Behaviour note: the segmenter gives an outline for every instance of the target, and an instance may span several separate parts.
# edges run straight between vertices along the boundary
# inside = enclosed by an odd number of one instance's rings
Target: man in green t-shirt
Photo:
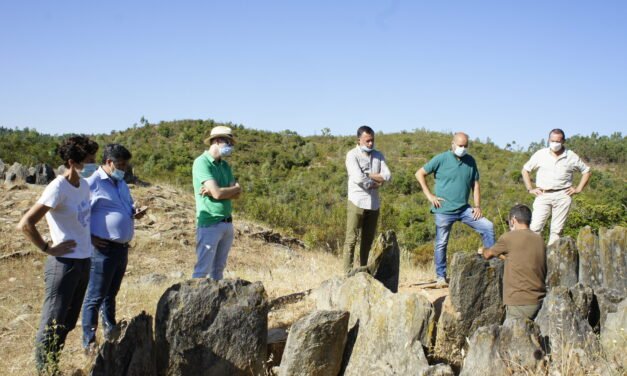
[[[457,220],[469,226],[481,235],[484,247],[489,248],[494,244],[494,231],[492,222],[483,217],[480,205],[479,173],[474,158],[467,154],[468,146],[468,135],[462,132],[454,134],[450,150],[436,156],[416,172],[416,177],[425,196],[432,205],[431,212],[435,214],[436,230],[434,257],[436,271],[437,285],[442,287],[447,286],[446,273],[446,251],[451,228]],[[426,181],[426,176],[433,173],[435,181],[435,195],[431,193]],[[473,193],[474,208],[467,203],[471,189]]]
[[[230,166],[223,158],[231,155],[235,141],[231,129],[224,126],[216,126],[211,130],[210,137],[205,140],[205,144],[210,145],[208,149],[194,161],[192,171],[194,192],[195,196],[197,224],[196,245],[197,260],[192,277],[197,278],[204,278],[208,276],[215,280],[222,279],[228,256],[233,240],[234,235],[231,212],[232,212],[231,199],[238,198],[241,192],[241,187],[235,180]]]

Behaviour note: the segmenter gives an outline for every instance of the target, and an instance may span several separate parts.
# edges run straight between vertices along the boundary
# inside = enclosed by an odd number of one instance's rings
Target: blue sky
[[[423,128],[440,131],[466,131],[472,138],[491,139],[501,146],[514,140],[523,146],[542,139],[551,128],[562,127],[568,135],[627,131],[627,1],[176,1],[23,1],[1,1],[0,7],[0,127],[30,127],[46,133],[103,133],[127,128],[144,116],[151,122],[193,118],[229,121],[253,128],[278,131],[289,129],[308,136],[329,127],[332,134],[351,134],[364,123],[386,133]]]

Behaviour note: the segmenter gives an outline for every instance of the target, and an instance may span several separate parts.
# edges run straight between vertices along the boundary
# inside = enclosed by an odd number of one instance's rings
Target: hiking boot
[[[448,283],[445,277],[437,277],[436,282],[436,288],[444,288],[448,287]]]

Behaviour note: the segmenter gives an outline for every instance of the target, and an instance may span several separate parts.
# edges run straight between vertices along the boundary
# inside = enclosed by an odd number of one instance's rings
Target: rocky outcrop
[[[599,353],[600,348],[599,343],[588,321],[588,317],[581,314],[586,310],[581,307],[581,301],[577,302],[576,295],[566,287],[558,286],[550,290],[544,300],[541,308],[535,321],[539,327],[543,338],[547,343],[552,362],[550,368],[554,370],[562,369],[566,366],[575,366],[583,370],[592,370],[595,366],[595,358]]]
[[[559,286],[563,286],[567,287],[572,286],[578,282],[578,254],[575,242],[569,237],[563,237],[547,247],[547,276],[546,280],[547,290]]]
[[[252,283],[241,280],[229,280],[193,279],[172,286],[165,291],[158,304],[156,316],[155,338],[156,342],[158,375],[216,375],[220,374],[237,375],[263,374],[266,358],[267,322],[268,304],[264,288],[260,282]]]
[[[372,249],[369,255],[367,265],[352,269],[348,274],[349,277],[361,272],[365,272],[370,274],[392,292],[396,293],[398,290],[400,267],[400,249],[397,242],[396,236],[394,231],[389,230],[379,236]]]
[[[431,342],[434,329],[434,308],[425,296],[406,293],[393,294],[379,282],[367,273],[360,273],[347,279],[337,278],[326,281],[309,295],[314,299],[318,310],[341,310],[350,312],[349,331],[346,347],[344,353],[343,375],[383,375],[420,374],[426,372],[428,365],[423,348]]]
[[[603,286],[603,275],[599,249],[599,241],[597,236],[593,234],[590,227],[587,226],[580,230],[577,240],[577,247],[579,255],[579,274],[578,279],[580,283],[591,287],[595,290]]]
[[[485,326],[477,329],[471,337],[469,343],[469,350],[462,369],[460,376],[489,375],[516,375],[543,374],[545,363],[544,358],[545,354],[541,345],[539,328],[531,321],[523,319],[506,320],[502,326],[496,325]]]
[[[2,160],[0,158],[0,181],[3,180],[4,180],[5,176],[6,166]]]
[[[624,353],[627,348],[627,299],[624,299],[618,306],[617,312],[608,314],[605,323],[601,332],[601,344],[607,358],[612,362],[622,368],[622,372],[627,372],[627,359]]]
[[[49,165],[45,164],[38,164],[33,167],[29,169],[29,174],[26,178],[26,182],[30,184],[46,185],[52,181],[56,176],[53,169]]]
[[[15,162],[11,167],[9,167],[5,174],[5,184],[22,184],[26,182],[26,179],[29,174],[27,168],[23,166],[19,163]]]
[[[627,247],[627,228],[619,226],[617,226],[612,229],[599,228],[599,249],[601,265],[603,276],[603,284],[605,288],[615,290],[623,296],[627,296],[627,257],[626,253]]]
[[[121,329],[121,335],[115,341],[106,341],[101,347],[96,358],[92,369],[90,375],[95,376],[151,376],[156,374],[156,362],[152,326],[152,317],[143,312],[129,321],[121,321],[119,325]]]
[[[344,311],[315,311],[298,321],[291,327],[279,372],[279,376],[315,375],[326,376],[337,376],[342,364],[342,357],[347,336],[349,317],[349,313]]]
[[[503,322],[505,315],[505,311],[502,301],[502,286],[503,262],[496,259],[487,261],[478,255],[469,253],[458,252],[454,254],[450,269],[451,280],[449,286],[449,295],[443,303],[442,312],[438,321],[435,350],[435,357],[460,367],[462,358],[462,351],[466,346],[466,338],[471,336],[477,328],[492,324],[499,324]]]

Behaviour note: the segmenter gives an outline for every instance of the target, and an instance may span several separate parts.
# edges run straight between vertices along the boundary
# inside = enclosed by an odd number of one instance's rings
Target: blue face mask
[[[219,147],[220,156],[223,157],[227,157],[231,155],[233,150],[233,147],[229,145],[223,145]]]
[[[117,169],[111,173],[111,177],[116,180],[119,181],[123,180],[125,175],[125,172],[121,170]]]
[[[90,176],[98,169],[98,165],[94,163],[86,163],[88,164],[84,164],[84,167],[80,174],[81,174],[82,177],[86,178]]]
[[[360,145],[360,150],[363,152],[369,153],[373,151],[374,149],[374,143],[372,147],[373,148],[369,148],[366,146]]]

